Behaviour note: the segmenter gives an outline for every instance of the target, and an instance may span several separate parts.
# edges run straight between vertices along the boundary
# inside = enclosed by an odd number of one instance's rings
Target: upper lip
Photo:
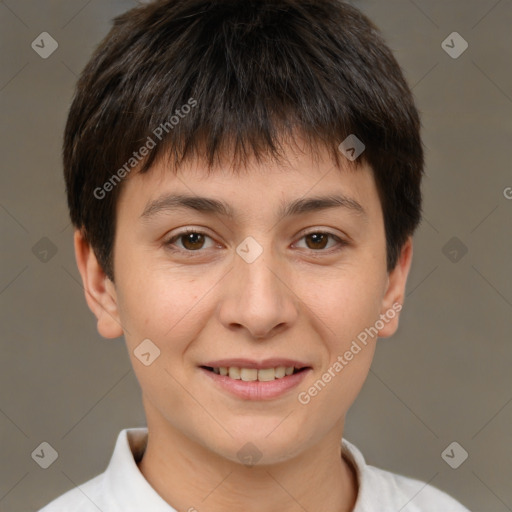
[[[210,361],[200,365],[213,368],[228,367],[249,368],[260,369],[275,368],[280,366],[289,367],[293,367],[298,369],[310,367],[310,365],[300,361],[284,358],[271,358],[260,361],[242,358],[238,358],[234,359],[225,359]]]

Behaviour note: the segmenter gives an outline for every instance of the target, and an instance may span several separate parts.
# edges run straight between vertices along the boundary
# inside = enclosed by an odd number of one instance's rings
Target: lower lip
[[[204,373],[223,389],[240,398],[247,400],[267,400],[276,398],[284,394],[288,391],[299,385],[311,369],[309,368],[294,374],[270,381],[243,381],[220,375],[206,369],[200,368]]]

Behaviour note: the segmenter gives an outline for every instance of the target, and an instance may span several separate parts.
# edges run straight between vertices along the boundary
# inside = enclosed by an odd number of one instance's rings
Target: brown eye
[[[204,235],[200,233],[192,232],[194,233],[189,233],[182,235],[179,237],[182,241],[184,247],[189,250],[194,250],[201,249],[204,244]]]
[[[165,244],[166,246],[173,250],[191,253],[192,252],[204,252],[200,250],[205,248],[205,243],[207,239],[211,239],[211,237],[202,232],[194,230],[188,230],[177,234],[170,239]]]
[[[326,252],[337,245],[340,249],[347,244],[340,238],[332,233],[318,231],[320,232],[311,232],[306,234],[302,236],[301,241],[304,240],[305,242],[305,248],[313,252]],[[330,239],[334,240],[335,243],[328,246]]]
[[[307,243],[308,248],[315,250],[316,249],[324,249],[326,246],[330,235],[326,233],[312,233],[304,236],[307,241],[311,241],[311,244]]]

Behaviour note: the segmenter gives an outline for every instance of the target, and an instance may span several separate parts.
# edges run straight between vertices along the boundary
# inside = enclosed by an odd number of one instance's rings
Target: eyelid
[[[200,249],[196,251],[192,251],[180,248],[174,247],[174,243],[182,237],[190,233],[199,234],[209,238],[215,242],[214,238],[207,232],[202,228],[195,228],[187,227],[168,238],[164,241],[163,245],[173,251],[177,252],[186,253],[188,257],[188,255],[192,255],[204,253],[205,251],[204,249]]]
[[[311,234],[322,234],[327,235],[331,237],[336,240],[337,246],[328,249],[320,250],[307,249],[311,254],[316,255],[326,255],[331,253],[348,245],[349,243],[346,238],[334,233],[326,228],[314,228],[301,233],[297,240],[298,241]]]
[[[192,257],[200,255],[205,252],[205,249],[200,249],[194,251],[173,247],[174,242],[183,236],[192,233],[204,235],[214,241],[214,238],[210,235],[202,228],[187,227],[173,235],[164,242],[164,246],[175,252],[180,252]],[[314,255],[329,254],[350,244],[347,239],[332,232],[324,228],[312,228],[303,232],[298,236],[297,241],[301,240],[306,236],[312,234],[323,234],[333,237],[337,242],[337,247],[324,250],[305,249]]]

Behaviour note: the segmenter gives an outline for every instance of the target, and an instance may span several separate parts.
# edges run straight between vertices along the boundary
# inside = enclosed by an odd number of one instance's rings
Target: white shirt
[[[147,440],[147,427],[124,429],[119,433],[113,454],[106,470],[90,480],[63,494],[38,511],[40,512],[176,512],[151,486],[140,471],[137,465],[143,454]],[[357,500],[353,512],[468,512],[466,508],[445,493],[423,482],[383,470],[366,464],[364,457],[357,447],[342,438],[342,451],[347,459],[352,463],[357,472],[359,487]]]

